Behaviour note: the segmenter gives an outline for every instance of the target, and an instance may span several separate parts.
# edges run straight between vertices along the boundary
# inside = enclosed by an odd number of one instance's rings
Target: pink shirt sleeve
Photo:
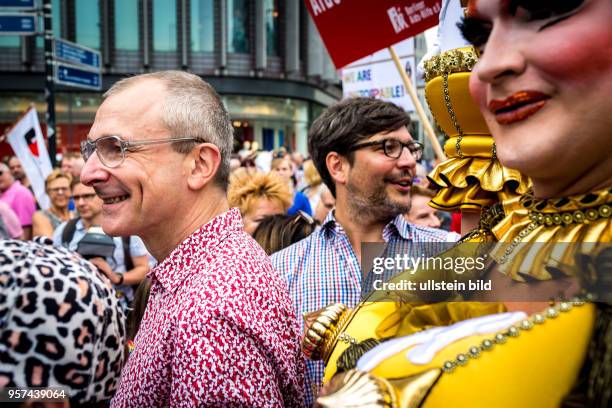
[[[16,194],[13,204],[12,208],[18,217],[22,227],[32,225],[32,217],[36,209],[36,204],[34,196],[27,190],[22,190]]]
[[[8,232],[11,238],[21,238],[23,231],[20,220],[12,209],[4,202],[0,201],[0,214],[8,230]]]

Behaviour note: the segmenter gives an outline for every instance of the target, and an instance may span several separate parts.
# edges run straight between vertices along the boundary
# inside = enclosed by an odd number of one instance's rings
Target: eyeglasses
[[[194,141],[204,142],[196,138],[173,138],[137,141],[127,141],[123,140],[118,136],[106,136],[92,141],[86,140],[82,141],[80,147],[82,156],[85,162],[90,158],[94,151],[97,153],[99,159],[106,167],[113,168],[120,166],[125,159],[126,152],[135,146],[159,144],[175,142]]]
[[[97,196],[96,195],[95,193],[91,193],[89,194],[75,195],[71,197],[76,204],[79,200],[90,201]]]
[[[398,159],[402,154],[404,147],[408,148],[413,158],[417,161],[422,158],[424,146],[420,143],[415,141],[409,141],[408,143],[404,143],[396,139],[389,138],[376,141],[361,143],[350,147],[349,151],[354,151],[363,148],[373,146],[382,146],[383,151],[386,156],[393,159]]]
[[[66,187],[58,187],[56,188],[49,188],[48,191],[53,193],[58,194],[66,193],[70,191],[70,188]]]

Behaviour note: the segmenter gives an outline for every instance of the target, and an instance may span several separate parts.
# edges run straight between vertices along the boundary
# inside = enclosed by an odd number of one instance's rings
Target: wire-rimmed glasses
[[[96,152],[100,160],[106,167],[113,168],[120,166],[125,159],[126,151],[135,146],[148,145],[186,141],[203,141],[199,139],[190,137],[172,138],[135,141],[126,141],[117,136],[112,135],[99,138],[94,141],[85,140],[81,142],[80,146],[81,154],[85,162],[89,159],[94,152]]]

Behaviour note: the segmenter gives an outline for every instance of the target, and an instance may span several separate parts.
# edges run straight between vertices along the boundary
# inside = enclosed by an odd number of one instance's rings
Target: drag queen
[[[488,302],[459,302],[466,293],[458,293],[453,302],[414,302],[413,294],[385,293],[396,301],[376,302],[376,293],[352,311],[338,304],[326,308],[306,332],[305,349],[309,355],[326,360],[326,384],[317,402],[322,406],[421,407],[494,407],[515,406],[540,407],[572,406],[607,407],[612,403],[612,334],[610,296],[612,288],[612,137],[612,2],[608,0],[537,1],[481,0],[469,3],[461,28],[464,36],[474,47],[478,61],[469,77],[469,89],[495,141],[494,155],[504,166],[519,172],[502,180],[502,192],[506,181],[515,180],[514,191],[499,203],[488,202],[477,228],[448,253],[454,256],[468,254],[488,255],[488,267],[479,274],[491,280],[498,291],[490,298],[481,293],[469,299]],[[522,192],[522,175],[529,176],[533,188]],[[436,103],[428,96],[431,106],[447,100],[444,88]],[[462,52],[453,63],[465,67]],[[446,129],[457,129],[452,120]],[[461,199],[447,204],[460,206]],[[446,205],[442,194],[437,203]],[[438,75],[430,69],[430,80]]]

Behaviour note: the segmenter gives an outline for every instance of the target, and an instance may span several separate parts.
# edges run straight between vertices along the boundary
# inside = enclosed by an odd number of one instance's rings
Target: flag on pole
[[[15,154],[19,160],[30,182],[37,201],[42,209],[48,209],[51,204],[45,190],[45,180],[52,170],[51,163],[41,129],[37,113],[34,107],[30,107],[8,132],[7,139]]]

